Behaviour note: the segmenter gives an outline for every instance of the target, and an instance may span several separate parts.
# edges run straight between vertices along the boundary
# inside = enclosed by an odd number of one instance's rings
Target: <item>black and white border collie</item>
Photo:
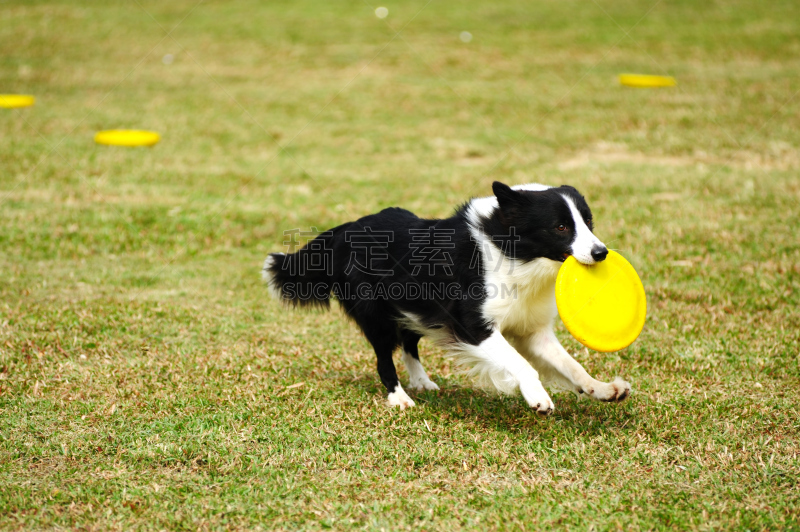
[[[419,361],[418,342],[423,335],[442,347],[481,384],[510,395],[518,389],[529,405],[543,416],[553,413],[554,405],[544,386],[586,395],[601,401],[622,401],[630,395],[631,385],[619,377],[608,383],[595,380],[562,346],[552,330],[557,313],[554,288],[556,276],[563,261],[571,255],[587,266],[606,259],[607,248],[593,233],[592,214],[583,196],[573,187],[529,184],[510,187],[497,181],[493,185],[494,196],[471,199],[447,219],[422,219],[407,210],[392,207],[322,233],[294,254],[272,253],[265,261],[262,272],[274,295],[288,304],[328,306],[333,293],[347,314],[357,323],[376,352],[378,373],[388,392],[388,404],[405,408],[415,404],[400,385],[392,357],[399,345],[412,389],[439,390]]]

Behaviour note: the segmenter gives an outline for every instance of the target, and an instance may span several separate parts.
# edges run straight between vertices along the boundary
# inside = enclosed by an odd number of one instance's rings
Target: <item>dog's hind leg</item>
[[[395,349],[399,344],[399,332],[397,324],[392,316],[392,309],[376,301],[362,300],[354,302],[345,298],[340,301],[349,316],[354,319],[375,351],[379,376],[388,393],[387,399],[390,406],[398,406],[402,409],[416,405],[403,389],[398,378],[392,357]]]
[[[403,389],[398,378],[392,357],[394,350],[398,344],[398,336],[396,324],[392,322],[379,322],[371,320],[367,323],[359,322],[365,335],[374,348],[377,359],[377,369],[381,380],[388,392],[387,402],[391,406],[398,406],[402,409],[415,406],[414,402]]]
[[[422,336],[412,331],[404,330],[401,331],[402,351],[402,358],[409,376],[409,388],[419,390],[439,390],[439,386],[430,379],[419,359],[418,348],[418,343]]]
[[[565,350],[556,337],[552,330],[543,330],[531,336],[524,341],[527,353],[533,365],[543,378],[555,380],[563,386],[567,386],[579,395],[585,394],[597,400],[608,402],[619,402],[627,398],[631,392],[631,385],[618,376],[610,383],[601,382],[591,377],[585,369]]]

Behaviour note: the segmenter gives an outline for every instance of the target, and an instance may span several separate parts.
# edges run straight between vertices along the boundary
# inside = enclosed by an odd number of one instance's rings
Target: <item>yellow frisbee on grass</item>
[[[621,74],[619,77],[619,82],[623,85],[633,87],[646,88],[669,87],[675,86],[677,83],[673,77],[669,76],[643,75],[637,74]]]
[[[560,316],[567,329],[580,343],[596,351],[609,352],[625,348],[635,340],[643,329],[646,315],[646,298],[644,288],[635,270],[629,262],[618,253],[610,250],[604,261],[590,266],[584,265],[571,256],[562,265],[556,278],[556,302]]]
[[[34,105],[35,101],[35,97],[31,95],[11,94],[0,94],[0,108],[15,108],[28,107]]]
[[[107,130],[98,132],[94,138],[95,142],[99,144],[131,147],[144,146],[152,146],[160,141],[160,135],[154,131],[136,130]]]

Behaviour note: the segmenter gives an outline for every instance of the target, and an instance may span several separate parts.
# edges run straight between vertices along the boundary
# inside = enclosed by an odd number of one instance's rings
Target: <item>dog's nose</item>
[[[591,255],[595,262],[600,262],[604,260],[608,255],[608,251],[606,247],[598,245],[592,248]]]

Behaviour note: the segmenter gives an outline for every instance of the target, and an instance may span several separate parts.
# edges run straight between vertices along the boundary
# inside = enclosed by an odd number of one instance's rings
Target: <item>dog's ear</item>
[[[492,185],[493,191],[498,201],[499,209],[499,216],[501,223],[507,226],[513,225],[514,221],[518,219],[523,210],[529,203],[525,196],[507,185],[496,180]]]

